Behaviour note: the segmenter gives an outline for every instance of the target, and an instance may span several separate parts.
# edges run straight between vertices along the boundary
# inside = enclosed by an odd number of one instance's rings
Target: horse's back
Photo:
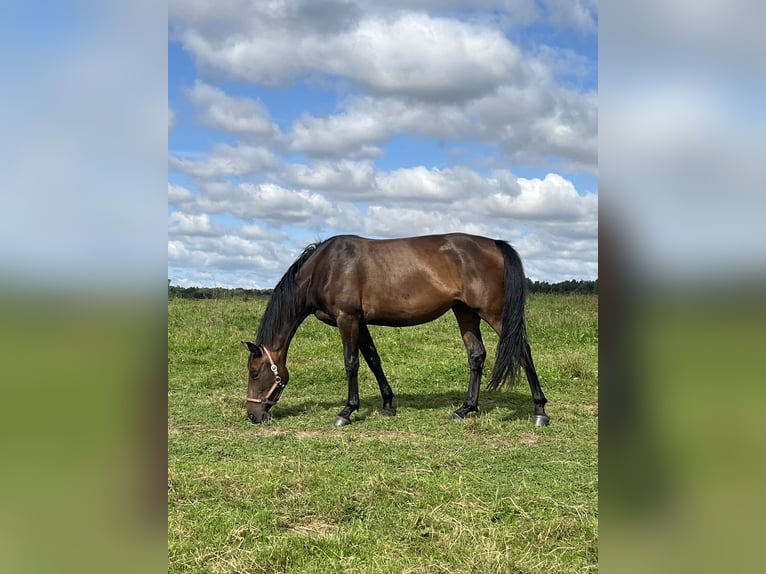
[[[340,313],[355,314],[370,324],[401,325],[420,324],[434,319],[450,309],[459,300],[473,308],[479,308],[495,300],[502,291],[502,257],[493,240],[478,236],[456,233],[405,238],[377,240],[348,235],[334,237],[324,242],[306,266],[306,275],[311,277],[311,284],[321,316],[337,318]]]

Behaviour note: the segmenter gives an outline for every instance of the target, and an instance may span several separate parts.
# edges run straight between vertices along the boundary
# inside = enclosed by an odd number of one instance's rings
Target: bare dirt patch
[[[525,445],[532,445],[537,443],[539,439],[539,434],[535,432],[530,432],[525,433],[520,437],[519,442]]]

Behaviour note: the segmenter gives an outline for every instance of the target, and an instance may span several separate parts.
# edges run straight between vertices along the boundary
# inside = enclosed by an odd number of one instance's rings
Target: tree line
[[[543,281],[532,281],[527,278],[527,282],[528,292],[533,293],[546,293],[569,294],[573,293],[586,294],[598,294],[598,279],[594,280],[567,280],[553,284]]]
[[[168,281],[168,298],[199,299],[241,299],[246,300],[250,298],[269,297],[274,289],[254,289],[214,287],[182,287],[173,285]],[[529,293],[582,294],[598,294],[598,278],[594,281],[574,280],[568,280],[552,284],[544,281],[532,281],[527,278],[527,285]]]
[[[199,287],[195,286],[187,287],[182,287],[168,284],[168,298],[197,299],[242,299],[246,300],[250,298],[265,297],[269,297],[274,289],[256,289],[236,288],[212,287]]]

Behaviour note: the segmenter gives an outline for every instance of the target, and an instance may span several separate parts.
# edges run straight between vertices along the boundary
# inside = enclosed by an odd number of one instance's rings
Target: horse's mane
[[[256,338],[256,345],[271,344],[278,334],[280,328],[285,320],[289,321],[296,318],[305,311],[305,301],[296,282],[297,273],[323,242],[317,242],[307,246],[299,257],[287,270],[274,289],[264,312]]]

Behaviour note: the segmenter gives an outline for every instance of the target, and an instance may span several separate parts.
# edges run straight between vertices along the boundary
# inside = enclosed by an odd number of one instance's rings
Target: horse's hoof
[[[450,415],[451,420],[464,420],[472,413],[476,414],[480,413],[478,408],[470,408],[465,412],[461,412],[462,408],[454,412]]]
[[[335,419],[333,424],[337,427],[343,426],[351,424],[351,420],[349,418],[338,415]]]
[[[380,412],[382,416],[387,417],[392,417],[397,415],[397,412],[395,408],[391,407],[389,408],[382,408]]]
[[[540,427],[546,426],[548,425],[550,420],[548,416],[544,414],[536,414],[538,415],[534,415],[533,420],[535,426]]]

